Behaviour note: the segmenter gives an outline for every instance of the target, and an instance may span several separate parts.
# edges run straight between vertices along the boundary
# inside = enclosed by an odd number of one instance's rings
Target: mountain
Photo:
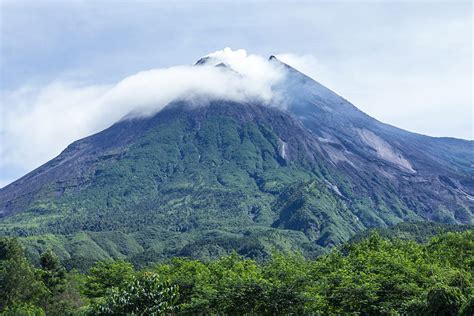
[[[274,250],[299,251],[310,257],[320,255],[328,247],[340,244],[368,228],[391,226],[404,221],[429,221],[454,224],[474,224],[474,142],[450,138],[435,138],[408,132],[375,120],[321,84],[271,56],[267,62],[284,67],[285,77],[276,87],[282,99],[272,104],[256,101],[209,100],[199,106],[191,100],[176,100],[152,117],[129,117],[96,134],[74,142],[57,157],[11,184],[0,190],[0,235],[21,236],[32,258],[49,246],[73,266],[85,266],[97,259],[126,257],[139,264],[173,256],[212,258],[234,250],[251,258],[262,258]],[[198,61],[195,67],[211,64],[234,71],[229,65],[207,57]]]

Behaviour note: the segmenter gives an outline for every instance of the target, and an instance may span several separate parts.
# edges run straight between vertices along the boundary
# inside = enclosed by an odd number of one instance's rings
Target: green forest
[[[0,238],[0,315],[143,315],[204,314],[237,315],[245,314],[272,315],[291,314],[304,315],[474,315],[474,230],[457,232],[444,232],[422,242],[398,237],[391,238],[375,231],[351,243],[347,243],[315,259],[309,259],[297,254],[274,253],[270,258],[260,261],[244,258],[235,253],[215,260],[204,261],[185,258],[173,258],[137,270],[130,262],[114,260],[98,261],[88,271],[67,270],[54,252],[47,250],[41,256],[38,264],[34,265],[26,258],[24,249],[18,238]]]

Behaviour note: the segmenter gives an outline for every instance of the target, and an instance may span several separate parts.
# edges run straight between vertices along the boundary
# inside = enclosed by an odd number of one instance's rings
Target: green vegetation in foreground
[[[474,230],[474,225],[446,224],[431,222],[402,222],[395,225],[384,228],[375,228],[366,230],[352,237],[349,241],[351,243],[358,242],[368,237],[375,232],[384,238],[391,239],[412,240],[421,243],[425,243],[435,236],[443,233],[452,232],[461,232],[470,230]]]
[[[85,274],[74,271],[66,272],[57,256],[50,250],[42,254],[39,267],[33,267],[24,256],[24,251],[17,239],[0,238],[0,315],[145,315],[182,314],[295,314],[442,315],[474,315],[474,230],[462,232],[449,232],[434,237],[426,243],[418,243],[408,240],[382,238],[377,232],[354,243],[346,245],[314,260],[297,255],[274,254],[271,258],[261,263],[241,257],[235,253],[210,262],[180,258],[174,258],[165,263],[158,263],[137,271],[130,263],[123,261],[99,261]]]

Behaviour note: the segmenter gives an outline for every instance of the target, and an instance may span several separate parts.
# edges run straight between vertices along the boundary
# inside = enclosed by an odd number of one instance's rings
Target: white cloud
[[[133,111],[134,115],[151,115],[159,111],[170,102],[177,99],[219,99],[241,101],[257,99],[266,102],[270,101],[273,96],[272,86],[284,77],[280,68],[257,55],[249,55],[243,50],[233,51],[227,48],[209,55],[209,62],[200,66],[180,66],[144,71],[128,77],[115,84],[105,85],[81,85],[65,82],[55,82],[42,87],[26,87],[13,91],[2,91],[1,96],[2,119],[0,129],[0,170],[17,169],[30,170],[54,157],[71,142],[104,129]],[[236,71],[227,68],[213,66],[223,62]]]

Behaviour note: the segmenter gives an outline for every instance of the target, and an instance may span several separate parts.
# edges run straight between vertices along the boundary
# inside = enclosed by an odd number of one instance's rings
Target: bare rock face
[[[411,173],[416,173],[409,161],[403,157],[401,153],[396,151],[389,143],[378,136],[369,130],[363,129],[357,129],[356,131],[359,135],[362,142],[371,147],[375,152],[377,157],[399,167],[401,169]]]

